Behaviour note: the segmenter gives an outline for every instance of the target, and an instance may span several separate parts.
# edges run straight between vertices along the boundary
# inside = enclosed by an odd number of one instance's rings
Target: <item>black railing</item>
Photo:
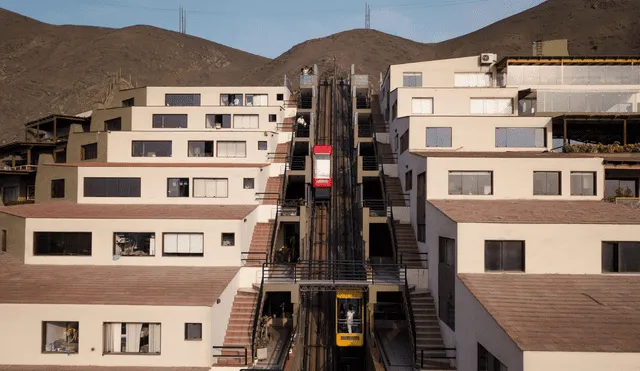
[[[300,207],[306,205],[306,199],[286,199],[284,200],[280,200],[278,206],[278,216],[300,216]]]
[[[306,126],[297,124],[295,126],[295,137],[298,138],[309,138],[310,136],[310,127],[311,126],[307,125]]]
[[[283,264],[267,263],[263,264],[263,282],[298,283],[303,283],[309,281],[321,281],[321,283],[352,282],[371,283],[369,284],[382,283],[400,285],[404,285],[406,281],[406,266],[401,264],[373,264],[368,262],[358,261],[300,261],[297,263]]]
[[[242,346],[213,346],[214,353],[217,350],[219,350],[221,354],[214,354],[213,357],[219,359],[242,359],[242,365],[248,365],[248,351],[246,347]]]
[[[373,133],[374,133],[372,125],[368,122],[362,123],[358,122],[358,137],[361,138],[369,138],[373,137]]]
[[[311,95],[302,95],[297,99],[297,104],[299,109],[312,109],[313,96]]]
[[[362,156],[363,170],[366,171],[378,171],[379,169],[379,164],[378,159],[374,156]]]
[[[307,156],[293,156],[290,158],[289,165],[289,170],[296,171],[304,171],[306,166],[306,160]]]
[[[371,108],[371,102],[368,96],[358,95],[356,97],[356,109],[366,109]]]
[[[251,264],[252,263],[255,265],[260,265],[266,262],[267,260],[267,252],[258,252],[244,251],[246,252],[241,252],[241,259],[242,265],[246,265],[247,263]]]
[[[256,353],[255,345],[255,341],[258,330],[258,325],[260,317],[262,306],[262,301],[264,293],[263,286],[264,288],[264,274],[261,280],[258,295],[254,312],[253,324],[252,328],[251,339],[251,359],[252,364]],[[266,262],[262,265],[267,264]]]
[[[428,263],[428,253],[414,252],[402,252],[399,256],[399,263],[409,265],[412,263],[419,263],[421,266],[426,267],[426,264],[423,265],[423,263]]]
[[[374,217],[388,217],[391,215],[391,211],[389,205],[387,201],[383,199],[378,199],[374,200],[362,200],[362,207],[369,208],[369,216]]]
[[[276,192],[257,192],[256,194],[255,192],[256,198],[256,200],[261,201],[276,201],[276,204],[280,199],[280,193]]]
[[[440,366],[451,367],[451,360],[456,360],[456,348],[438,347],[431,347],[429,348],[423,348],[416,352],[415,357],[415,363],[421,368],[425,368],[431,366]]]
[[[411,301],[408,282],[405,274],[405,283],[403,289],[403,299],[405,306],[406,318],[407,324],[409,328],[409,332],[412,348],[412,354],[415,354],[417,349],[416,344],[417,337],[416,332],[415,320]]]

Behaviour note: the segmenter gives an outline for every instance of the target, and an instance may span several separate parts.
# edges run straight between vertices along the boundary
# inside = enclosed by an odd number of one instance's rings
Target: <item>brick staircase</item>
[[[444,345],[437,316],[434,300],[429,291],[423,290],[417,290],[410,293],[412,307],[416,329],[416,359],[417,361],[416,368],[423,370],[455,370],[455,368],[450,367],[449,362],[443,358],[433,358],[436,357],[443,357],[446,355],[443,349]],[[424,350],[424,363],[422,368],[419,364],[422,350]]]
[[[291,142],[287,142],[283,143],[278,143],[274,154],[273,155],[273,163],[285,163],[288,155]]]
[[[392,197],[392,206],[408,206],[405,202],[404,196],[404,192],[399,178],[395,177],[390,177],[385,175],[386,193]]]
[[[378,153],[382,158],[383,165],[384,164],[394,164],[398,161],[397,160],[394,156],[394,154],[389,143],[386,143],[376,142],[377,148],[376,148]]]
[[[254,288],[239,288],[234,299],[223,346],[238,346],[247,347],[250,356],[251,351],[251,338],[254,314],[258,293]],[[244,357],[240,358],[219,358],[217,366],[239,366],[244,365]],[[223,350],[221,354],[236,356],[240,354],[244,355],[244,352],[239,350]]]
[[[394,226],[396,233],[396,237],[398,244],[398,256],[403,255],[405,259],[408,259],[412,261],[404,261],[408,268],[423,268],[420,261],[417,260],[422,258],[418,253],[419,252],[417,243],[413,229],[411,224],[403,224],[395,222]]]
[[[265,189],[265,195],[263,195],[266,199],[262,199],[262,204],[269,205],[276,205],[278,196],[282,189],[282,184],[283,176],[276,177],[269,177]]]
[[[293,131],[293,127],[295,122],[295,118],[293,117],[287,117],[286,119],[285,117],[282,124],[280,124],[280,131],[283,132],[291,132]]]
[[[265,259],[271,244],[271,239],[275,221],[271,220],[266,223],[257,223],[254,228],[250,245],[248,257],[250,259]],[[262,261],[247,261],[246,266],[261,266]]]

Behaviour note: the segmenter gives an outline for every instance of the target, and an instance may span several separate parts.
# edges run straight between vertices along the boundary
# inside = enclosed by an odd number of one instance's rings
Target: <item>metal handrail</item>
[[[259,263],[261,264],[265,262],[267,257],[267,252],[258,251],[256,252],[248,251],[244,251],[242,252],[241,253],[241,261],[242,265],[244,265],[249,262],[254,262]],[[250,256],[261,256],[253,258]]]
[[[287,165],[288,169],[289,170],[298,171],[305,170],[306,164],[306,157],[308,156],[291,156]]]
[[[415,320],[412,305],[410,298],[409,286],[407,280],[406,271],[405,273],[405,284],[403,290],[403,297],[405,305],[405,310],[407,313],[407,317],[406,319],[408,323],[410,331],[409,332],[411,340],[412,346],[412,353],[415,357],[417,346],[417,340]]]
[[[220,350],[224,352],[224,350],[235,350],[239,351],[239,355],[229,354],[225,354],[221,352],[221,354],[214,354],[213,357],[216,358],[244,358],[244,366],[248,365],[248,352],[246,347],[242,346],[212,346],[213,350]]]
[[[380,166],[380,162],[379,162],[377,157],[375,156],[362,156],[362,170],[367,171],[378,171]]]
[[[259,291],[256,303],[256,309],[255,307],[253,322],[251,338],[251,358],[252,364],[256,353],[255,344],[255,340],[257,332],[258,323],[262,307],[262,300],[264,293],[263,286],[264,288],[264,274],[261,280]],[[263,266],[267,263],[263,263]],[[263,270],[264,272],[264,267]]]
[[[399,263],[401,264],[405,264],[417,262],[421,263],[426,262],[428,262],[428,253],[414,252],[401,252],[399,258]]]
[[[403,264],[375,264],[364,261],[319,261],[300,261],[297,263],[267,263],[263,264],[262,277],[263,282],[283,282],[294,283],[310,281],[322,281],[322,283],[332,283],[349,281],[354,282],[382,283],[402,285],[406,284],[406,266]]]
[[[442,362],[432,361],[435,360],[442,360],[445,362],[456,359],[456,348],[440,347],[430,347],[426,348],[420,349],[420,357],[418,360],[418,355],[416,352],[414,361],[422,368],[429,365],[429,364],[433,365],[436,363],[444,363]],[[444,356],[431,356],[427,355],[427,360],[428,364],[425,364],[425,350],[429,353],[440,353],[444,352]],[[449,355],[448,352],[453,352],[453,355]]]
[[[372,200],[366,199],[362,201],[362,207],[369,208],[370,212],[370,216],[390,217],[390,209],[388,201],[384,199],[376,199]]]

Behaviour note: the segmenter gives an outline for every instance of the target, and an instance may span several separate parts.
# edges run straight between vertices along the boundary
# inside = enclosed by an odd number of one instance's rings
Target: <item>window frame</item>
[[[201,106],[201,93],[165,93],[165,106],[176,107],[197,107]],[[184,98],[189,97],[193,100],[193,104],[172,104],[170,105],[168,101],[170,97],[176,99]]]
[[[247,156],[247,142],[245,141],[234,141],[222,140],[218,140],[216,143],[216,157],[223,158],[246,158]],[[231,143],[233,143],[237,146],[240,142],[244,144],[244,156],[220,156],[220,144],[227,145]]]
[[[228,107],[229,106],[233,106],[237,107],[244,106],[244,93],[221,93],[220,96],[220,106]],[[223,96],[227,96],[227,104],[223,104]],[[240,104],[232,104],[239,96],[238,103]]]
[[[222,232],[221,235],[221,246],[224,247],[233,247],[237,246],[235,244],[236,241],[235,236],[235,232]],[[232,239],[232,244],[225,244],[225,237],[231,237]]]
[[[243,178],[243,189],[255,189],[255,178]],[[250,180],[251,182],[251,187],[247,187],[247,181]]]
[[[409,137],[410,133],[410,129],[408,128],[400,137],[399,149],[399,153],[402,154],[409,149],[410,144]]]
[[[547,148],[547,127],[496,127],[494,131],[495,140],[494,142],[496,148]],[[510,131],[517,130],[528,130],[534,130],[534,143],[536,138],[535,132],[538,130],[542,130],[543,141],[541,145],[537,145],[527,146],[513,146],[508,144],[508,135]],[[505,145],[498,145],[498,130],[505,130]]]
[[[264,107],[269,106],[269,94],[265,93],[248,93],[244,95],[245,102],[245,106],[260,107]],[[254,97],[256,96],[265,96],[266,98],[266,104],[262,105],[255,105],[254,102]],[[251,97],[252,102],[249,105],[249,97]]]
[[[172,157],[172,140],[131,140],[131,157],[146,157],[144,158],[152,157],[150,158],[157,157]],[[148,156],[147,154],[152,152],[145,150],[145,145],[146,143],[169,144],[168,151],[168,155],[157,155],[157,152],[153,152],[156,156]],[[140,154],[136,154],[136,144],[142,147],[142,151]]]
[[[557,171],[553,170],[547,171],[542,170],[538,171],[533,171],[533,196],[562,196],[562,171]],[[536,174],[545,174],[545,191],[549,189],[548,182],[548,174],[557,174],[558,178],[558,186],[557,193],[536,193],[536,180],[535,178]]]
[[[195,198],[229,198],[229,178],[207,178],[201,177],[195,178],[194,176],[192,186],[193,188],[192,193],[192,197]],[[208,181],[212,180],[219,181],[223,180],[226,181],[226,190],[227,188],[226,196],[222,197],[215,196],[215,197],[200,196],[196,196],[195,188],[196,184],[196,182],[201,180],[202,181]],[[205,195],[206,193],[206,185],[205,187]],[[216,190],[217,188],[217,183],[216,185]]]
[[[122,129],[122,121],[121,117],[118,117],[107,120],[104,121],[104,130],[107,131],[121,131]]]
[[[268,141],[258,141],[258,151],[267,151],[268,149]]]
[[[50,198],[54,199],[65,198],[65,193],[66,183],[65,178],[60,178],[58,179],[51,179],[51,193]]]
[[[494,187],[494,172],[485,170],[450,170],[448,173],[448,195],[463,196],[493,196],[495,192]],[[470,194],[464,193],[464,183],[461,183],[461,189],[460,193],[451,193],[451,176],[455,173],[488,173],[490,177],[490,181],[491,191],[488,193],[474,193]],[[464,181],[464,178],[460,179]]]
[[[156,238],[156,232],[113,232],[113,255],[121,257],[155,257],[157,243],[155,242]],[[122,254],[122,252],[118,253],[117,251],[118,245],[117,247],[118,241],[118,235],[131,235],[129,234],[136,235],[134,234],[141,235],[151,235],[154,241],[153,247],[149,241],[149,251],[147,255]]]
[[[485,273],[499,272],[504,273],[526,273],[526,242],[523,240],[484,240],[484,269]],[[508,270],[504,268],[505,262],[505,257],[503,252],[506,247],[504,243],[520,243],[521,255],[520,263],[521,265],[521,270],[513,269],[508,269]],[[487,266],[487,245],[491,243],[500,243],[499,252],[500,257],[499,259],[500,269],[489,269]]]
[[[405,192],[413,190],[412,189],[412,182],[413,178],[412,174],[412,170],[409,170],[404,173],[405,178]]]
[[[246,114],[234,114],[232,118],[232,125],[233,129],[246,130],[260,130],[260,114]],[[245,126],[245,123],[240,121],[251,119],[251,121],[255,121],[256,126]],[[238,124],[236,124],[236,119],[238,119]]]
[[[638,264],[638,270],[627,270],[621,271],[620,268],[622,266],[621,261],[630,261],[624,255],[620,253],[620,244],[638,244],[637,248],[640,249],[640,241],[613,241],[607,240],[601,242],[601,272],[604,274],[619,274],[623,275],[628,274],[636,274],[640,273],[640,262],[636,264]],[[612,249],[612,267],[610,271],[605,269],[605,244],[609,244]]]
[[[284,101],[284,94],[282,93],[277,93],[276,96],[276,100],[279,101]]]
[[[79,325],[79,321],[41,321],[41,354],[79,354],[80,346],[79,339],[80,332]],[[47,326],[49,323],[54,324],[66,324],[66,328],[65,333],[69,332],[69,328],[74,328],[69,326],[69,324],[75,324],[76,338],[76,342],[75,342],[77,349],[74,351],[46,351],[47,341]],[[74,344],[73,342],[69,344]]]
[[[204,232],[162,232],[162,257],[204,257],[205,245]],[[165,252],[166,246],[166,235],[176,235],[176,240],[178,235],[187,235],[191,236],[194,235],[198,235],[202,236],[202,253],[194,252],[183,253],[179,252]]]
[[[188,118],[188,114],[152,114],[152,129],[187,129],[189,120]],[[164,118],[184,118],[184,123],[181,122],[183,120],[178,120],[180,123],[176,126],[165,126]]]
[[[184,339],[186,341],[202,341],[203,339],[203,334],[202,327],[203,329],[202,323],[188,322],[186,324],[185,322]],[[196,328],[199,328],[199,333],[200,333],[199,337],[190,337],[190,329],[189,325],[194,326],[196,326]]]
[[[275,114],[269,114],[268,117],[268,122],[273,123],[273,122],[277,122],[277,115]]]
[[[412,97],[411,104],[411,114],[414,115],[433,115],[435,107],[434,106],[434,98],[432,97]],[[413,108],[415,107],[414,102],[418,100],[425,100],[431,103],[431,112],[418,112]]]
[[[131,322],[103,322],[102,329],[103,344],[102,349],[102,355],[134,355],[153,356],[157,356],[162,354],[162,323],[158,322],[141,322],[133,321]],[[121,350],[117,352],[112,351],[108,351],[107,346],[108,348],[109,344],[106,340],[107,336],[107,327],[110,331],[112,326],[117,324],[121,325],[119,326],[130,324],[138,324],[143,325],[145,324],[157,326],[158,342],[160,349],[156,352],[122,352]],[[126,335],[121,334],[119,339],[126,339]],[[151,334],[149,332],[149,344],[151,341],[150,336]]]
[[[452,146],[452,127],[426,127],[425,130],[426,135],[426,139],[425,144],[427,148],[451,148]],[[429,145],[429,130],[447,130],[448,132],[448,145]],[[437,139],[440,139],[440,136],[437,136]]]
[[[218,123],[217,117],[220,116],[220,129],[231,129],[233,126],[233,115],[229,114],[205,114],[205,129],[217,129],[216,126]],[[214,118],[213,119],[213,123],[210,122],[210,117]],[[225,122],[225,118],[228,119],[226,124]]]
[[[476,115],[499,116],[508,116],[514,114],[515,106],[513,98],[503,97],[471,97],[469,101],[470,115]],[[499,101],[502,100],[509,100],[511,107],[511,111],[507,113],[497,112],[487,112],[487,101]],[[475,101],[483,101],[483,108],[482,112],[474,112],[473,107]]]
[[[93,240],[92,232],[80,231],[34,231],[32,235],[32,250],[33,256],[62,256],[67,257],[74,256],[83,257],[92,256]],[[72,235],[70,234],[83,235],[88,241],[88,250],[86,246],[81,247],[74,253],[51,253],[52,246],[61,242],[66,243],[63,237],[61,241],[55,241],[52,235]],[[48,234],[47,241],[48,244],[47,253],[43,253],[44,250],[38,248],[44,248],[43,246],[39,246],[39,235]],[[60,236],[65,237],[69,238],[69,236]],[[76,248],[79,246],[73,246]]]
[[[439,263],[451,267],[455,269],[457,261],[456,262],[457,257],[456,244],[456,239],[442,236],[438,236],[438,258]]]
[[[189,140],[187,143],[187,156],[190,157],[214,157],[215,153],[215,141],[213,140]],[[192,144],[202,144],[204,149],[201,155],[197,156],[196,155],[192,155],[192,147],[191,149]],[[210,152],[207,152],[207,148],[210,144]]]
[[[95,142],[93,143],[89,143],[81,146],[81,160],[83,161],[97,159],[98,157],[98,144],[99,143]]]
[[[422,72],[412,72],[406,71],[408,72],[403,72],[403,78],[402,87],[423,87],[423,79],[422,81],[423,76]],[[415,79],[415,85],[409,84],[407,84],[405,78],[408,78],[406,77],[411,77]]]
[[[596,196],[598,192],[597,185],[597,172],[595,171],[571,171],[570,174],[570,195],[573,196]],[[582,193],[574,193],[573,184],[573,178],[574,174],[579,174],[583,175],[585,174],[589,174],[593,175],[593,193],[591,194],[584,194],[584,188],[582,185],[581,192]],[[582,181],[581,184],[585,184]]]
[[[88,198],[106,197],[127,198],[137,198],[141,197],[141,178],[137,177],[83,177],[83,197]],[[120,192],[121,188],[120,182],[124,180],[131,181],[137,181],[136,185],[137,187],[137,195],[119,195],[121,194],[113,195],[106,195],[108,188],[108,184],[104,184],[105,191],[105,195],[97,195],[87,196],[87,180],[97,180],[99,179],[105,180],[106,183],[109,180],[115,181],[118,183],[116,188]],[[132,185],[128,185],[129,187]]]
[[[187,176],[187,178],[167,178],[167,197],[172,198],[190,198],[190,180]],[[171,194],[171,181],[175,180],[179,181],[178,182],[178,191],[176,195]],[[186,185],[181,183],[186,181]],[[186,189],[186,196],[184,193]]]

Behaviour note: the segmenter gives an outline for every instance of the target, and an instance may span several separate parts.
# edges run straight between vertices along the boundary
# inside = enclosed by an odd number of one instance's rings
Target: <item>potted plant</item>
[[[258,329],[255,341],[256,351],[256,357],[258,361],[267,359],[268,355],[268,345],[270,341],[270,331],[272,317],[266,315],[259,318]]]

